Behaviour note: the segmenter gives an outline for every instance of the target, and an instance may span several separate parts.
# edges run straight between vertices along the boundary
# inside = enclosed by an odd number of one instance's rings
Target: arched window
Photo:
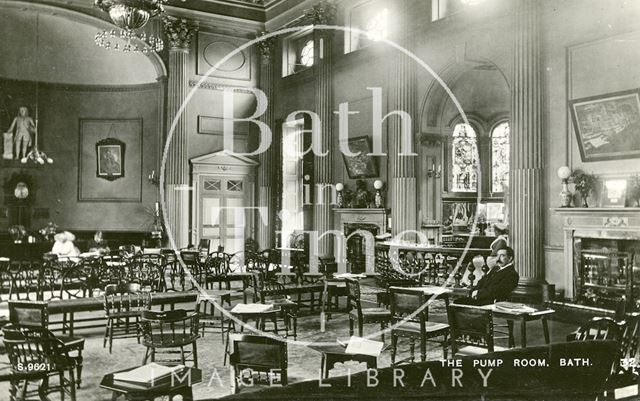
[[[476,192],[478,189],[478,146],[476,133],[472,126],[463,123],[455,125],[451,150],[452,170],[451,178],[452,176],[451,192]]]
[[[312,66],[314,63],[314,44],[313,39],[310,39],[305,42],[300,51],[300,62],[303,66],[308,67]]]
[[[510,133],[509,122],[504,122],[495,126],[491,133],[491,192],[496,193],[504,192],[506,186],[508,186],[509,178],[509,168],[510,152],[509,147]]]

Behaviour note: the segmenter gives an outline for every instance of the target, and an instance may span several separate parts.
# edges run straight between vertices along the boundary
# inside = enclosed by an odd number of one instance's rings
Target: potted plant
[[[573,180],[576,190],[581,194],[582,202],[582,207],[588,208],[587,200],[588,196],[593,192],[596,186],[597,182],[597,178],[595,175],[589,174],[579,170],[576,170],[573,174]]]

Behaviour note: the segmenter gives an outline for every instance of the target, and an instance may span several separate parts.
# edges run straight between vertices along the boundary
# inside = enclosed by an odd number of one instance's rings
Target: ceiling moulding
[[[250,2],[225,0],[191,0],[184,2],[173,2],[169,4],[174,8],[181,9],[187,11],[202,12],[211,15],[223,15],[261,22],[266,21],[264,5]],[[166,5],[165,9],[170,10]]]
[[[251,39],[255,38],[256,33],[264,30],[264,23],[234,17],[208,13],[199,11],[187,10],[177,7],[165,6],[168,15],[178,18],[185,18],[196,22],[202,32],[203,31],[224,34],[231,36]]]
[[[301,19],[304,15],[306,10],[310,9],[320,1],[317,0],[294,0],[290,1],[286,1],[281,5],[287,8],[281,7],[279,3],[275,8],[269,10],[268,15],[268,19],[266,23],[266,30],[272,32],[281,29],[297,19]]]

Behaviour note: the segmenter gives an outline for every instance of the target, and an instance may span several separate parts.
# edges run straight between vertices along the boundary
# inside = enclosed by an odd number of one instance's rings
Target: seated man
[[[471,296],[462,298],[455,301],[455,303],[473,305],[484,305],[493,303],[497,300],[500,301],[508,299],[517,285],[519,279],[519,275],[513,265],[514,253],[513,248],[507,247],[497,251],[498,259],[495,266],[471,288]]]

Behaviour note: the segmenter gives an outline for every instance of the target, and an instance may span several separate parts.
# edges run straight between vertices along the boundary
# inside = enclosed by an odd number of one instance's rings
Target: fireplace
[[[375,254],[370,251],[367,247],[375,248],[373,237],[377,236],[379,228],[377,224],[361,223],[346,223],[343,228],[343,232],[347,239],[346,248],[346,258],[348,270],[352,273],[362,273],[366,272],[367,263],[375,263]],[[365,238],[369,235],[369,239]]]
[[[599,208],[568,208],[554,210],[563,217],[564,232],[565,286],[568,297],[577,304],[615,310],[624,306],[627,311],[640,309],[640,209],[636,208],[613,209]]]
[[[386,209],[368,208],[336,208],[333,212],[337,215],[336,224],[336,229],[343,232],[346,242],[346,251],[343,256],[336,252],[336,258],[344,258],[344,260],[337,260],[339,272],[365,273],[373,274],[375,266],[375,248],[374,237],[385,233],[387,228],[387,214]]]

